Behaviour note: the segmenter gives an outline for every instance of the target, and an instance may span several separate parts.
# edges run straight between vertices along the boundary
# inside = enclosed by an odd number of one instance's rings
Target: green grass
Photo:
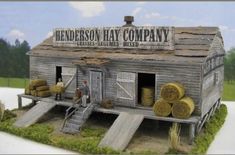
[[[229,83],[226,81],[224,81],[224,88],[223,93],[222,100],[227,101],[235,101],[235,81],[232,81],[232,84],[231,82]]]
[[[216,111],[215,115],[210,118],[209,122],[206,123],[205,126],[203,133],[196,137],[195,142],[195,144],[193,148],[191,153],[194,154],[205,154],[211,143],[214,139],[216,134],[220,129],[223,125],[225,121],[225,119],[227,115],[227,109],[226,105],[222,104],[220,108],[217,110]]]
[[[18,78],[6,78],[0,77],[0,87],[6,87],[21,88],[25,88],[25,87],[29,82],[29,80],[28,79]]]
[[[0,123],[0,131],[3,131],[9,133],[38,142],[49,145],[74,151],[81,153],[90,154],[119,154],[120,152],[112,150],[112,149],[105,147],[98,147],[98,145],[103,136],[104,136],[105,130],[102,128],[86,127],[82,130],[80,135],[74,135],[74,136],[58,134],[59,133],[54,133],[54,128],[52,125],[46,124],[36,124],[26,128],[18,128],[13,126],[13,122],[14,123],[16,119],[16,115],[14,115],[11,111],[7,111],[4,116],[3,120],[5,121],[1,122]]]

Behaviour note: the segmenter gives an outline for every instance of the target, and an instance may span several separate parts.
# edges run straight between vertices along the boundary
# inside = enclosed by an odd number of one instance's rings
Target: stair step
[[[67,127],[64,127],[62,131],[65,133],[75,134],[81,132],[79,130]]]
[[[79,125],[83,124],[84,121],[79,119],[80,120],[76,119],[69,119],[71,120],[67,121],[73,124]]]
[[[75,115],[80,116],[82,116],[83,112],[77,111],[76,110]]]
[[[70,122],[67,122],[65,126],[69,128],[78,129],[79,129],[80,125],[75,124]]]
[[[74,115],[70,118],[77,120],[81,120],[83,117],[82,116]]]

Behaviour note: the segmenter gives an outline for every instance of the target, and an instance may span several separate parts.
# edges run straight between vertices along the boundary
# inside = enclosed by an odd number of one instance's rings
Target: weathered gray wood
[[[200,50],[200,51],[186,50],[177,50],[176,52],[175,50],[175,55],[178,56],[207,56],[209,52],[210,51],[206,51]]]
[[[131,139],[143,120],[144,116],[142,115],[137,115],[129,114],[125,112],[121,112],[120,114],[111,127],[105,135],[103,139],[101,141],[99,145],[99,146],[104,147],[110,147],[116,150],[124,150],[129,143]]]
[[[103,97],[102,82],[103,81],[102,72],[96,71],[90,71],[90,90],[91,102],[96,103],[101,102]]]
[[[192,145],[195,137],[195,129],[196,125],[193,123],[189,125],[189,144]]]
[[[190,118],[186,119],[180,119],[172,117],[164,117],[156,116],[153,111],[148,109],[132,108],[126,107],[116,106],[112,109],[106,109],[98,106],[94,108],[94,111],[99,112],[111,114],[121,114],[119,113],[124,112],[132,114],[139,114],[144,116],[144,118],[156,120],[172,122],[181,123],[191,124],[192,123],[197,123],[200,119],[200,117],[198,116],[191,116]]]
[[[17,97],[18,97],[18,109],[21,109],[22,107],[22,98],[19,94]]]
[[[19,127],[27,127],[37,122],[40,118],[54,107],[56,106],[56,103],[51,102],[53,103],[43,102],[42,101],[36,105],[28,111],[14,123],[14,126]]]

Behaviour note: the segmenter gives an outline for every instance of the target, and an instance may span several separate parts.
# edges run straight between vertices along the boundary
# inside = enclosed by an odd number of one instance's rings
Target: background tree
[[[231,81],[235,80],[235,48],[231,48],[229,51],[228,50],[224,59],[224,72],[225,80],[229,82],[233,82]]]
[[[0,39],[0,56],[1,54],[0,61],[0,77],[11,77],[28,78],[29,76],[29,56],[25,54],[28,52],[29,50],[30,52],[30,47],[27,41],[23,41],[22,44],[17,38],[14,45],[11,45],[10,43],[3,39]]]

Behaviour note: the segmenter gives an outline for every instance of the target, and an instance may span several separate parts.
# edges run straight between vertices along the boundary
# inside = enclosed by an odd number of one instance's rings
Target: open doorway
[[[153,102],[155,98],[155,74],[143,73],[138,73],[138,105],[141,106],[144,104],[142,103],[141,99],[143,96],[142,89],[145,88],[149,89],[150,88],[152,92]]]
[[[62,78],[62,67],[60,66],[56,66],[56,83],[57,83],[59,78],[63,79]]]

